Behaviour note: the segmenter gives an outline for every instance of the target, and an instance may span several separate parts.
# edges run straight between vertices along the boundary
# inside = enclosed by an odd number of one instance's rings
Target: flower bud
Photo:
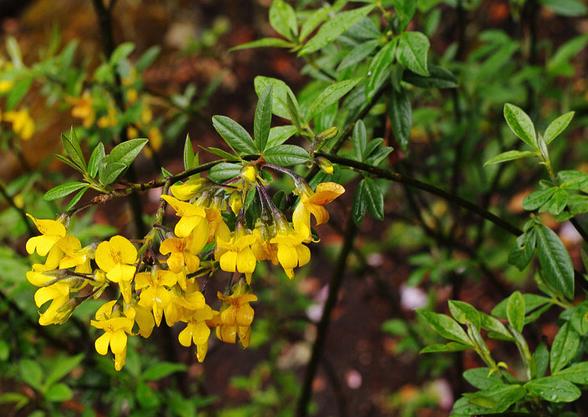
[[[338,132],[338,128],[333,126],[323,131],[317,135],[316,139],[319,141],[327,140],[332,138],[336,136]]]
[[[243,203],[240,192],[233,192],[230,196],[229,200],[229,204],[234,214],[237,215],[243,206]]]
[[[331,162],[325,158],[321,157],[320,156],[317,160],[320,169],[324,172],[329,175],[332,175],[334,171],[334,168]]]
[[[246,165],[241,171],[240,176],[246,181],[250,183],[254,183],[256,180],[257,175],[257,171],[255,167],[252,165]]]

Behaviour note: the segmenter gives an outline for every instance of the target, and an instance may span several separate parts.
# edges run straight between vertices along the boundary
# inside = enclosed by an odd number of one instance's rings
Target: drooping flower
[[[152,311],[156,325],[159,326],[161,322],[165,308],[171,302],[171,295],[170,288],[174,286],[178,281],[177,274],[171,271],[155,268],[148,272],[142,272],[137,274],[135,280],[135,288],[141,292],[138,304]]]
[[[277,260],[284,270],[289,279],[293,278],[294,274],[294,268],[306,265],[310,260],[311,256],[309,248],[302,243],[308,242],[308,236],[296,230],[294,230],[288,226],[282,225],[278,230],[276,235],[269,241],[277,247]]]
[[[70,315],[73,309],[73,305],[70,302],[69,294],[70,292],[70,287],[66,281],[60,281],[38,289],[35,293],[34,298],[36,304],[39,308],[49,301],[52,302],[44,312],[40,314],[39,321],[39,325],[46,326],[52,324],[59,324],[65,322]]]
[[[311,214],[315,219],[317,226],[329,220],[329,214],[324,206],[337,198],[345,192],[344,187],[339,184],[332,182],[319,183],[314,193],[307,185],[300,188],[300,200],[293,213],[292,221],[295,229],[306,236],[310,236],[311,231],[310,222]]]
[[[202,187],[206,181],[205,179],[197,177],[193,177],[182,183],[176,183],[171,186],[170,189],[171,194],[176,198],[183,201],[187,201],[195,197]]]
[[[33,254],[35,252],[42,256],[46,256],[48,253],[59,240],[65,236],[67,232],[65,226],[59,221],[48,219],[37,219],[31,215],[27,215],[33,222],[41,234],[40,236],[36,236],[29,239],[26,244],[26,249],[29,254]]]
[[[228,343],[236,343],[237,337],[244,348],[248,347],[250,338],[250,327],[253,321],[254,315],[254,311],[250,304],[252,302],[257,301],[257,296],[253,294],[245,292],[243,286],[238,286],[233,294],[226,296],[219,292],[216,296],[224,303],[220,313],[219,324],[216,330],[217,337],[222,341]]]
[[[217,237],[217,245],[215,253],[215,259],[219,260],[221,269],[227,272],[237,272],[245,274],[249,283],[256,266],[256,259],[251,247],[255,241],[255,236],[249,231],[238,225],[236,231],[232,233],[225,229],[219,230]]]
[[[92,326],[104,331],[104,334],[99,337],[95,342],[96,351],[101,355],[106,355],[110,349],[115,357],[115,369],[120,372],[126,361],[127,335],[132,335],[132,330],[134,323],[135,309],[127,309],[123,314],[118,310],[113,310],[117,301],[113,300],[102,305],[96,312],[95,316],[96,320],[91,321]]]
[[[131,296],[131,283],[135,274],[136,268],[135,264],[137,261],[137,250],[129,240],[122,236],[116,235],[108,241],[101,242],[96,249],[95,258],[98,267],[104,271],[108,280],[118,283],[125,301],[129,304]]]
[[[193,233],[187,237],[181,238],[170,237],[164,240],[160,246],[160,252],[164,255],[169,255],[167,262],[169,269],[174,272],[185,272],[189,274],[194,272],[199,268],[200,260],[197,255],[205,246],[208,239],[208,235]]]
[[[181,201],[169,195],[160,196],[176,211],[176,215],[180,217],[180,219],[176,224],[174,231],[177,237],[187,237],[193,232],[198,235],[208,236],[208,224],[206,221],[206,212],[204,208],[199,205]]]
[[[207,322],[213,318],[215,313],[206,303],[202,308],[193,310],[187,321],[187,326],[178,334],[178,340],[182,346],[188,347],[193,343],[196,347],[196,357],[199,362],[203,362],[208,350],[208,340],[211,332]]]

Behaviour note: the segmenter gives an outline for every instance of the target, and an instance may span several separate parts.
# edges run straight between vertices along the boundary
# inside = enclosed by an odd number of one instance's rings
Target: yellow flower
[[[8,122],[12,123],[12,128],[14,132],[24,140],[29,140],[35,132],[35,125],[34,121],[30,115],[28,109],[22,109],[17,111],[9,111],[4,114],[3,119]]]
[[[253,235],[255,239],[253,244],[252,249],[255,256],[258,261],[270,260],[275,263],[277,263],[276,255],[273,246],[270,242],[270,237],[269,239],[270,232],[264,224],[260,221],[258,221],[253,231]]]
[[[37,219],[32,216],[27,214],[27,215],[33,222],[41,234],[41,236],[36,236],[29,239],[26,244],[26,249],[29,254],[33,254],[35,252],[42,256],[46,256],[53,246],[62,238],[66,235],[66,229],[64,225],[58,221],[47,219]]]
[[[108,111],[107,115],[100,117],[97,122],[98,127],[103,128],[107,128],[115,126],[117,123],[117,115],[116,110],[113,105],[108,106]]]
[[[253,251],[251,247],[255,241],[255,236],[249,231],[238,225],[237,230],[231,234],[227,229],[223,229],[217,236],[217,246],[215,252],[215,259],[219,260],[221,269],[227,272],[237,272],[245,274],[248,282],[249,283],[256,266],[256,259]]]
[[[12,80],[0,80],[0,94],[3,94],[11,90],[13,85],[14,84]]]
[[[177,183],[171,186],[170,189],[171,194],[176,198],[183,201],[187,201],[191,199],[196,196],[201,189],[206,180],[202,178],[197,177],[191,178],[186,181],[182,183]]]
[[[185,271],[188,274],[195,272],[199,268],[200,260],[197,255],[201,252],[208,239],[208,235],[192,234],[187,237],[179,238],[174,237],[165,239],[160,246],[160,252],[164,255],[168,255],[167,264],[170,270],[177,273]]]
[[[135,280],[135,288],[141,292],[138,304],[139,305],[151,310],[157,326],[160,325],[165,307],[170,303],[171,299],[170,288],[174,286],[178,281],[177,275],[172,271],[153,268],[150,272],[137,273]]]
[[[113,300],[102,305],[96,312],[95,316],[96,320],[91,321],[92,326],[104,331],[104,334],[99,337],[95,342],[96,351],[101,355],[106,355],[110,349],[115,357],[115,369],[120,372],[126,361],[127,335],[131,335],[134,322],[135,309],[127,309],[124,315],[120,315],[120,311],[112,311],[117,300]]]
[[[314,216],[317,226],[329,220],[329,214],[324,206],[337,198],[345,192],[344,187],[339,184],[331,182],[326,182],[318,185],[314,193],[310,188],[306,187],[301,190],[300,201],[294,211],[292,219],[295,230],[307,236],[310,236],[310,216]]]
[[[241,345],[245,348],[249,346],[250,332],[250,327],[253,321],[254,315],[254,311],[249,303],[257,301],[257,296],[250,293],[245,293],[243,287],[239,286],[235,293],[229,296],[224,296],[221,292],[217,293],[217,297],[223,302],[224,306],[221,310],[220,317],[220,323],[216,330],[217,337],[222,341],[228,343],[235,343],[238,335]]]
[[[289,279],[292,279],[294,275],[293,269],[297,267],[301,267],[309,262],[311,257],[310,250],[303,243],[307,241],[307,236],[289,227],[282,226],[274,237],[269,242],[277,246],[277,260],[283,268]]]
[[[79,98],[73,97],[67,99],[72,105],[71,113],[73,117],[77,118],[82,120],[82,123],[85,128],[88,128],[92,126],[95,120],[95,112],[93,106],[92,99],[91,95],[89,91],[84,91],[83,95]]]
[[[99,268],[106,272],[106,276],[110,281],[118,283],[125,301],[129,304],[131,296],[131,289],[130,284],[135,274],[136,268],[135,264],[137,260],[137,250],[129,240],[122,236],[118,235],[113,237],[108,241],[101,242],[96,249],[95,258]]]
[[[179,321],[188,321],[194,311],[204,308],[206,304],[204,296],[200,291],[198,284],[193,280],[191,280],[186,283],[186,289],[181,295],[174,293],[171,294],[171,300],[164,310],[166,323],[171,327],[172,326]]]
[[[35,292],[34,299],[36,304],[39,308],[50,300],[51,302],[50,306],[40,315],[38,323],[44,326],[52,324],[59,324],[64,322],[71,314],[73,307],[69,302],[70,287],[66,281],[60,281],[53,284],[40,288]]]
[[[252,165],[247,165],[242,169],[240,174],[243,179],[247,182],[249,183],[253,183],[256,181],[257,175],[257,169]]]
[[[136,304],[136,305],[128,307],[129,310],[133,310],[134,317],[139,329],[138,331],[140,335],[144,338],[149,338],[155,325],[154,318],[152,312],[148,309],[140,305]]]
[[[177,223],[174,230],[177,237],[188,237],[191,233],[195,233],[197,235],[208,236],[208,224],[206,220],[206,212],[204,208],[199,205],[181,201],[169,195],[160,196],[176,211],[176,215],[180,217],[180,219]]]
[[[191,346],[192,343],[196,345],[197,350],[196,355],[199,362],[203,362],[208,349],[208,340],[211,332],[209,327],[206,322],[214,317],[214,311],[206,304],[201,308],[193,311],[187,322],[187,326],[179,333],[178,338],[181,345],[187,347]]]

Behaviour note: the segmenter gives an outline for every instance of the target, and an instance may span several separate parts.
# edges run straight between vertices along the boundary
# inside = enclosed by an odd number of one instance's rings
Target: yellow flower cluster
[[[120,370],[125,364],[128,337],[139,335],[146,338],[150,336],[154,327],[164,322],[169,326],[184,325],[178,335],[178,342],[185,347],[195,346],[197,361],[203,361],[208,350],[209,339],[213,328],[219,341],[248,346],[254,313],[251,303],[258,299],[250,290],[251,281],[258,262],[266,260],[281,266],[289,278],[293,278],[295,269],[308,263],[311,255],[307,244],[311,242],[311,215],[318,225],[328,220],[329,214],[323,206],[343,194],[343,187],[334,183],[321,183],[314,192],[308,185],[298,186],[299,202],[294,211],[291,223],[272,205],[272,221],[257,219],[253,231],[246,227],[242,200],[232,231],[229,225],[234,217],[226,208],[233,210],[232,197],[238,189],[243,197],[256,181],[256,171],[249,176],[242,174],[238,183],[227,192],[223,187],[200,178],[193,178],[170,188],[171,195],[162,195],[162,200],[173,209],[178,219],[172,232],[163,233],[156,260],[147,261],[144,255],[153,240],[147,240],[139,249],[125,237],[118,235],[98,244],[83,247],[77,238],[69,234],[64,221],[31,218],[41,234],[27,241],[26,250],[46,258],[44,263],[35,263],[26,278],[39,289],[35,293],[35,303],[41,309],[39,323],[43,325],[64,323],[79,303],[91,297],[97,298],[107,293],[116,297],[104,303],[96,312],[91,325],[103,333],[95,341],[96,351],[102,355],[113,352],[115,369]],[[202,279],[218,269],[232,273],[227,293],[216,293],[216,310],[204,297]]]
[[[35,123],[29,112],[27,108],[23,108],[19,110],[8,111],[0,115],[0,120],[11,124],[13,132],[24,141],[30,140],[35,132]]]

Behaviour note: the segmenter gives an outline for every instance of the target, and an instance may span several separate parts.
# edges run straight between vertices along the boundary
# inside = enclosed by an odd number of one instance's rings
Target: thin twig
[[[312,348],[312,352],[310,360],[306,368],[303,384],[296,408],[296,417],[306,417],[312,396],[312,386],[323,352],[330,323],[332,310],[336,304],[340,288],[343,281],[348,257],[352,250],[355,237],[357,233],[357,227],[351,218],[349,218],[346,230],[343,244],[330,280],[328,296],[324,306],[321,318],[317,328],[317,335]]]

